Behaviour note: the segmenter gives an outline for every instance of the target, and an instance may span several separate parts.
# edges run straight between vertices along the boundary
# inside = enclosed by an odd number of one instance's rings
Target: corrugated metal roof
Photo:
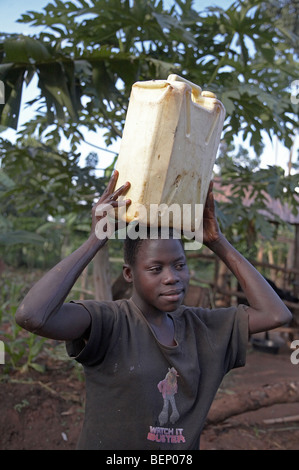
[[[271,218],[273,214],[278,217],[283,221],[292,224],[299,224],[299,196],[295,196],[295,198],[298,202],[298,207],[297,212],[298,213],[294,214],[288,204],[284,203],[277,199],[273,199],[268,193],[264,192],[264,194],[266,201],[266,205],[268,210],[263,211],[267,217]],[[227,202],[229,201],[228,196],[232,195],[231,194],[232,185],[226,184],[222,184],[220,180],[215,178],[214,180],[215,196],[215,201]],[[252,203],[254,198],[248,196],[253,192],[249,189],[246,197],[246,190],[245,192],[245,196],[243,200],[243,204],[248,208]]]

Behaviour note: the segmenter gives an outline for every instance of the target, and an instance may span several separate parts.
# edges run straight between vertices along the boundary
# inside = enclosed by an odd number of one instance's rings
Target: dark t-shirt
[[[244,366],[248,339],[248,319],[246,311],[243,306],[210,310],[206,309],[182,306],[170,314],[174,322],[176,346],[170,347],[162,345],[158,340],[146,319],[132,300],[120,300],[111,302],[79,301],[90,313],[92,321],[89,340],[86,344],[82,338],[67,344],[68,353],[84,366],[86,381],[86,406],[84,424],[78,444],[78,449],[129,450],[183,450],[198,449],[200,435],[211,404],[224,375],[232,368]]]

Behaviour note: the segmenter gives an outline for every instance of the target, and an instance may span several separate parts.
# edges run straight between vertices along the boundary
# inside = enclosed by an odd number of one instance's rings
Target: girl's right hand
[[[109,238],[117,228],[117,221],[113,225],[109,220],[109,211],[112,216],[111,212],[115,213],[115,210],[120,207],[127,206],[131,203],[130,198],[119,202],[118,197],[124,194],[130,187],[130,183],[126,182],[123,186],[114,191],[119,174],[115,169],[104,192],[97,203],[92,207],[92,222],[91,233],[96,235],[98,239],[102,239]]]

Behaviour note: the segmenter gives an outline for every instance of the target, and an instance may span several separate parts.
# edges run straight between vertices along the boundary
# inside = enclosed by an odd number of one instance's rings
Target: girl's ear
[[[133,282],[133,275],[131,266],[127,264],[124,264],[123,267],[123,275],[126,282],[131,283]]]

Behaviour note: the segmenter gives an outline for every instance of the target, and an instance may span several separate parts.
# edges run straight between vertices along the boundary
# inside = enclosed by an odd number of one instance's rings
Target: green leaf
[[[22,63],[27,62],[28,58],[26,47],[26,38],[22,36],[21,36],[17,38],[9,38],[8,40],[4,41],[4,50],[6,62]]]
[[[18,122],[22,95],[23,83],[25,71],[27,69],[20,67],[10,69],[5,78],[5,90],[6,100],[4,105],[0,107],[0,112],[2,107],[1,120],[1,126],[11,127],[17,129]]]
[[[36,62],[40,62],[47,61],[51,59],[51,55],[48,51],[47,47],[42,42],[32,38],[28,37],[26,37],[25,41],[25,45],[27,53],[28,59],[30,59]]]
[[[11,189],[15,187],[15,183],[14,182],[2,168],[0,168],[0,190],[3,189],[7,190]]]
[[[38,372],[43,373],[45,372],[45,365],[39,364],[34,362],[30,362],[29,366]]]
[[[70,88],[70,82],[68,81],[63,63],[57,62],[52,63],[42,64],[39,65],[39,85],[46,96],[47,106],[49,110],[54,106],[56,110],[57,116],[60,121],[64,121],[66,117],[63,109],[65,106],[70,116],[76,122],[78,118],[77,109],[77,103],[74,97],[74,90]]]

